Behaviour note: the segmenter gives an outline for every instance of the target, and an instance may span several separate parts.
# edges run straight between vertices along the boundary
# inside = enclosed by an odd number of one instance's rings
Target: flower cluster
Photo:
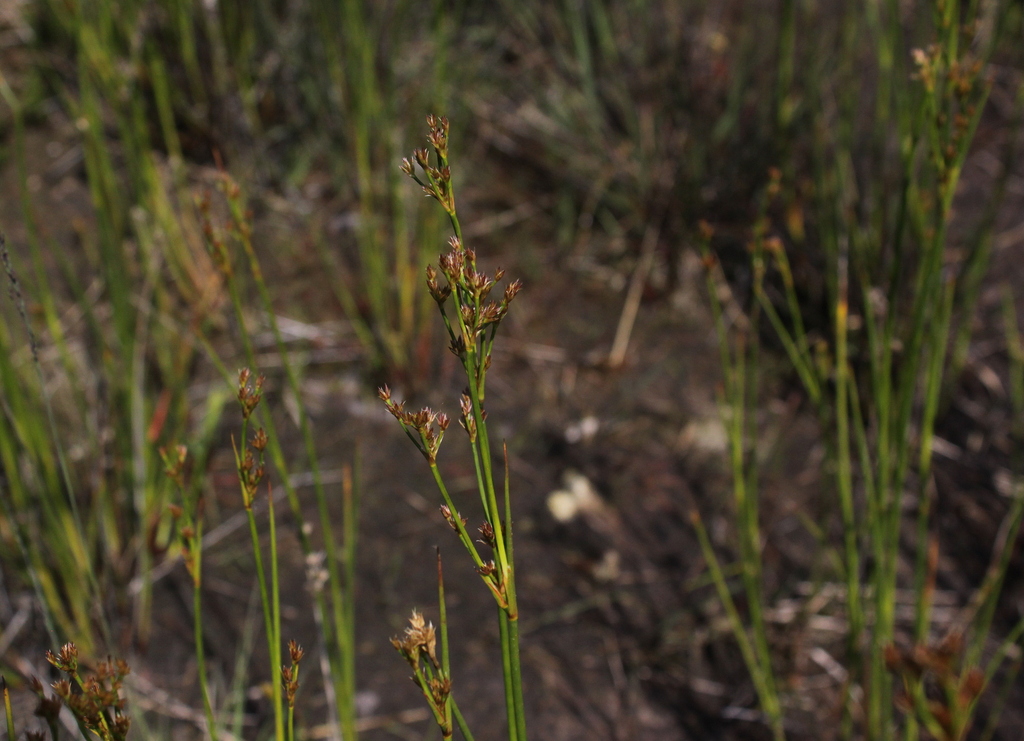
[[[293,709],[295,705],[295,699],[299,685],[299,665],[304,655],[304,649],[293,640],[288,641],[288,647],[291,666],[282,666],[281,671],[281,677],[282,685],[287,703],[289,708]]]
[[[412,158],[403,159],[401,169],[421,186],[426,195],[437,200],[450,216],[455,215],[455,205],[451,179],[451,173],[448,163],[448,144],[449,122],[446,117],[437,117],[432,115],[427,117],[428,129],[428,140],[435,153],[437,165],[431,166],[429,151],[425,148],[414,150]],[[414,163],[422,169],[425,180],[417,174]]]
[[[437,281],[437,271],[429,266],[427,273],[427,284],[431,294],[444,312],[444,306],[448,297],[454,294],[456,298],[457,321],[460,331],[456,333],[445,315],[451,339],[451,348],[454,354],[465,362],[467,353],[475,350],[489,328],[491,341],[498,324],[507,314],[509,305],[522,288],[521,280],[516,280],[507,285],[500,301],[486,301],[492,289],[504,276],[504,270],[498,268],[492,277],[476,270],[476,256],[474,251],[464,246],[458,237],[453,236],[449,241],[450,251],[439,256],[439,269],[448,283],[441,287]],[[485,350],[485,363],[490,364],[489,345]]]
[[[104,741],[125,741],[130,725],[130,718],[123,713],[125,702],[121,695],[123,680],[130,670],[126,662],[119,660],[102,661],[97,664],[95,673],[82,677],[79,673],[78,648],[72,643],[66,643],[56,654],[48,650],[46,657],[48,662],[69,676],[53,683],[52,688],[56,694],[71,711],[80,725]],[[54,701],[45,697],[40,684],[36,689],[46,710],[52,714]]]
[[[404,402],[396,402],[392,399],[389,387],[386,385],[378,390],[378,395],[384,402],[388,410],[400,423],[407,434],[432,466],[436,461],[436,456],[445,433],[450,423],[450,419],[446,414],[436,412],[426,407],[417,412],[409,412],[404,410]]]
[[[262,427],[256,430],[252,439],[240,454],[236,449],[236,462],[243,498],[243,503],[246,509],[251,509],[259,485],[265,474],[263,455],[269,441],[266,432]],[[251,372],[248,368],[243,368],[239,372],[237,397],[241,405],[243,421],[247,422],[261,401],[264,376],[257,377],[254,384],[250,384]]]
[[[409,620],[410,624],[402,637],[392,637],[391,643],[409,664],[413,671],[413,681],[422,690],[446,739],[451,736],[452,728],[448,704],[452,685],[450,677],[446,674],[437,658],[436,651],[437,636],[433,624],[426,621],[420,612],[414,609]]]

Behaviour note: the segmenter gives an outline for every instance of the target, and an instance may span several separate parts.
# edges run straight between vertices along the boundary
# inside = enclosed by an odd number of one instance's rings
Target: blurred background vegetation
[[[977,309],[994,256],[1020,248],[1002,204],[1020,194],[1019,129],[1024,102],[1022,4],[1001,0],[836,3],[825,0],[501,0],[497,2],[385,0],[19,0],[0,9],[0,122],[4,178],[0,219],[20,293],[3,306],[0,327],[0,541],[6,590],[29,589],[44,606],[50,642],[74,639],[86,653],[100,653],[151,639],[153,573],[174,549],[168,505],[176,494],[164,474],[159,447],[187,442],[198,473],[224,443],[221,417],[232,391],[222,383],[246,357],[295,366],[291,395],[281,391],[282,417],[305,431],[299,382],[310,362],[354,364],[367,392],[383,381],[418,399],[446,380],[433,306],[421,276],[446,239],[445,221],[397,170],[401,157],[422,144],[423,116],[437,111],[451,119],[456,185],[466,236],[513,264],[529,285],[594,279],[607,285],[613,308],[585,360],[591,367],[636,369],[629,347],[638,307],[672,304],[702,244],[725,321],[726,396],[733,420],[758,403],[758,385],[737,374],[737,359],[763,342],[785,387],[801,395],[825,432],[832,489],[851,507],[830,547],[827,505],[806,514],[821,525],[821,548],[836,558],[834,577],[854,590],[860,575],[879,591],[895,590],[900,549],[900,491],[927,491],[934,431],[965,376],[981,378],[969,352],[975,326],[997,327],[1003,407],[1013,410],[1012,437],[1018,446],[1024,391],[1015,299],[1024,271],[1007,268],[1008,291],[996,314]],[[907,584],[917,591],[914,639],[927,639],[930,504],[914,509]],[[745,600],[762,600],[756,504],[738,500],[738,559],[749,566]],[[752,629],[766,645],[749,666],[762,707],[772,716],[770,653],[754,609]],[[982,639],[989,634],[1009,556],[1005,548],[979,602]],[[739,425],[732,475],[756,480],[756,429]],[[872,646],[873,688],[886,684],[882,648],[896,630],[891,619]],[[892,686],[870,704],[865,727],[881,739]],[[872,492],[890,492],[889,515],[870,512]],[[294,466],[315,468],[316,444],[309,443]],[[978,152],[979,174],[961,178],[968,158]],[[1015,535],[1021,512],[1008,505],[1004,513]],[[858,326],[835,323],[840,304]],[[552,313],[550,323],[588,321]],[[213,521],[228,517],[210,500]]]

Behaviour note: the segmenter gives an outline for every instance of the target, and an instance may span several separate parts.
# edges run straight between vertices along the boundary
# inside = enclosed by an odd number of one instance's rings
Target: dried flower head
[[[395,637],[391,639],[392,644],[415,670],[423,654],[427,656],[435,668],[439,666],[436,656],[436,633],[432,623],[426,622],[422,614],[414,609],[409,620],[410,626],[406,628],[403,638]]]
[[[262,388],[265,381],[265,377],[261,375],[256,379],[254,384],[250,384],[251,376],[251,371],[247,368],[242,368],[239,372],[237,397],[242,407],[243,419],[248,419],[260,402],[262,395]]]
[[[290,659],[293,664],[299,664],[304,656],[304,650],[295,640],[289,640],[288,647]]]
[[[480,542],[493,549],[495,546],[495,534],[494,529],[490,522],[485,521],[479,526],[478,531],[481,536]]]
[[[441,514],[452,529],[458,532],[459,529],[455,519],[457,513],[453,513],[447,504],[442,504],[440,507]],[[467,519],[459,514],[459,520],[464,527],[467,522]]]
[[[428,290],[433,298],[439,305],[443,304],[452,293],[451,285],[447,284],[441,287],[437,282],[437,271],[432,265],[428,265],[426,269],[427,283]]]
[[[46,651],[46,657],[49,662],[58,669],[72,676],[76,675],[78,671],[78,650],[74,643],[68,642],[55,654],[50,651]]]
[[[264,451],[268,443],[268,437],[264,428],[260,427],[255,433],[251,442],[252,448],[261,453]]]

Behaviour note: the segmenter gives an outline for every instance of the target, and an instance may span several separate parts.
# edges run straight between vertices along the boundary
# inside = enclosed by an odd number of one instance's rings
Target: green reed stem
[[[207,666],[205,658],[205,651],[202,606],[202,586],[203,522],[196,507],[188,518],[193,522],[194,535],[189,538],[190,555],[193,560],[192,572],[193,590],[193,629],[198,678],[203,704],[209,740],[214,741],[220,737],[209,691]]]
[[[6,680],[3,676],[0,676],[0,691],[2,691],[6,722],[7,738],[12,740],[17,738],[14,721],[13,712],[9,691]]]
[[[453,696],[450,700],[453,715],[456,723],[465,740],[466,741],[476,741],[463,716]]]
[[[252,506],[252,498],[256,492],[247,490],[247,484],[244,480],[243,463],[247,449],[248,417],[242,420],[241,445],[235,448],[235,458],[247,517],[263,612],[264,623],[267,640],[275,724],[275,738],[281,741],[284,737],[283,693],[279,676],[281,666],[280,605],[278,582],[275,518],[273,512],[273,495],[268,485],[268,504],[270,536],[271,581],[269,588],[255,515]]]

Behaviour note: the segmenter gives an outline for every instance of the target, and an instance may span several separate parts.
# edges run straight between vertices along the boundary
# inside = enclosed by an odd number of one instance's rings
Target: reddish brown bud
[[[293,664],[299,664],[304,656],[304,649],[293,640],[288,641],[288,647],[290,658]]]
[[[517,279],[507,286],[504,293],[504,304],[508,304],[513,300],[523,287],[521,279]]]
[[[264,428],[260,427],[255,433],[251,443],[252,447],[259,452],[263,452],[268,444],[268,437]]]
[[[493,526],[490,523],[485,521],[479,526],[478,531],[481,535],[481,542],[491,548],[495,548],[495,535]]]
[[[446,504],[442,504],[440,507],[441,514],[452,529],[458,532],[459,529],[456,523],[455,516]],[[460,515],[459,519],[464,527],[466,525],[467,519]]]

